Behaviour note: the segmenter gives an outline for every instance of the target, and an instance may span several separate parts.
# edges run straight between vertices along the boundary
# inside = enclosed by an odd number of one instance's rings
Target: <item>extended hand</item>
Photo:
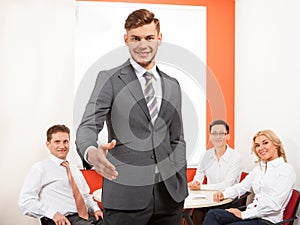
[[[109,143],[100,145],[98,148],[91,148],[88,153],[88,161],[92,163],[96,171],[104,177],[110,180],[116,179],[118,175],[118,173],[113,165],[108,161],[106,157],[108,150],[112,149],[116,146],[116,142],[117,141],[113,140]]]
[[[188,188],[191,190],[200,190],[200,182],[196,180],[192,180],[194,181],[188,183]]]
[[[242,217],[241,212],[239,209],[235,208],[228,208],[230,209],[226,209],[226,210],[234,215],[239,218],[241,218]]]
[[[70,221],[63,215],[61,213],[57,212],[56,212],[53,217],[52,219],[55,223],[57,225],[71,225]]]

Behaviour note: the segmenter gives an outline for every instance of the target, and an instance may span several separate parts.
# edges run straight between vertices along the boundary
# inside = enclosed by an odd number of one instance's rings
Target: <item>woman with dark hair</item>
[[[220,201],[225,198],[234,198],[243,194],[252,188],[254,193],[254,198],[252,203],[248,205],[245,211],[242,211],[236,208],[225,209],[213,209],[208,212],[203,222],[203,225],[220,225],[224,224],[241,225],[258,225],[273,224],[282,220],[285,208],[291,196],[294,183],[296,179],[295,172],[291,165],[287,164],[286,155],[280,140],[274,132],[270,130],[264,130],[257,132],[253,138],[253,143],[252,150],[258,158],[257,165],[242,182],[226,189],[224,192],[214,192],[214,201]]]

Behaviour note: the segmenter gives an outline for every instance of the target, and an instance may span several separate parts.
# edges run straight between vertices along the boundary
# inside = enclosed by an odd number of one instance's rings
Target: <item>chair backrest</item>
[[[196,173],[197,168],[187,168],[187,182],[191,182],[193,179]]]
[[[192,181],[194,176],[195,176],[197,168],[187,168],[187,182],[191,182]],[[240,182],[249,174],[246,172],[242,172],[240,178]],[[202,183],[204,184],[207,184],[207,179],[205,175]]]
[[[242,172],[240,177],[240,181],[238,182],[240,182],[249,174],[246,172]]]
[[[293,224],[295,219],[296,219],[296,214],[299,206],[300,200],[300,194],[298,190],[293,189],[291,198],[290,199],[285,209],[283,217],[283,220],[291,219],[293,219],[289,222],[284,223],[284,225],[291,225]]]
[[[193,179],[196,173],[197,168],[187,168],[187,182],[191,182]],[[204,176],[202,184],[207,184],[207,180],[206,176]]]
[[[90,194],[91,194],[96,190],[102,188],[102,183],[103,177],[94,170],[93,169],[89,170],[86,170],[82,169],[81,171],[90,189]]]

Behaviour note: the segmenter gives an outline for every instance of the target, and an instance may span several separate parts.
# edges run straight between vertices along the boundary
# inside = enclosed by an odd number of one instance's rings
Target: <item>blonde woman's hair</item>
[[[271,130],[260,130],[262,131],[258,131],[254,136],[252,140],[253,140],[252,148],[252,152],[254,152],[258,158],[258,162],[262,161],[261,160],[261,159],[258,155],[255,149],[256,149],[256,146],[255,141],[258,136],[262,136],[262,135],[266,137],[274,144],[277,149],[278,155],[279,157],[283,157],[284,161],[287,162],[287,160],[284,148],[283,149],[283,145],[281,141],[275,133]]]

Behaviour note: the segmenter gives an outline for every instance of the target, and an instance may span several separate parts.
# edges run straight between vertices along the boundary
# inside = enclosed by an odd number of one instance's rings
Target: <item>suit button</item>
[[[151,159],[154,159],[154,155],[151,155]]]

